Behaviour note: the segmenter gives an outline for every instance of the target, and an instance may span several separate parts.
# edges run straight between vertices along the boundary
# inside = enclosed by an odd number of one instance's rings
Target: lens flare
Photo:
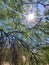
[[[34,13],[31,13],[27,15],[26,18],[28,22],[32,22],[35,17]]]

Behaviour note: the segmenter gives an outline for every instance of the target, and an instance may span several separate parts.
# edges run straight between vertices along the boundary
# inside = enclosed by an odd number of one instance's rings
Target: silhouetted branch
[[[5,32],[3,33],[7,36],[8,36],[13,33],[22,33],[23,34],[27,32],[19,31],[13,30],[15,31],[11,31],[7,33]]]
[[[45,43],[47,44],[39,44],[33,47],[35,48],[33,49],[38,48],[36,49],[40,48],[38,47],[49,46],[49,43]]]
[[[40,4],[44,6],[44,7],[49,6],[49,4],[38,3]]]
[[[38,54],[33,52],[33,50],[30,50],[30,48],[29,45],[27,45],[27,43],[25,43],[24,41],[15,37],[15,38],[21,42],[22,45],[27,51],[30,51],[34,55],[42,56]],[[23,42],[23,43],[22,42]],[[23,43],[24,43],[24,44]]]
[[[35,29],[35,25],[36,26],[41,22],[42,18],[41,17],[39,21],[37,21],[37,23],[31,28],[27,28],[30,30]]]
[[[49,6],[49,4],[45,4],[40,2],[42,1],[38,1],[36,2],[22,2],[25,4],[40,4],[44,6],[44,7]]]
[[[43,31],[45,30],[40,29],[42,32],[48,35],[49,35],[49,32]]]

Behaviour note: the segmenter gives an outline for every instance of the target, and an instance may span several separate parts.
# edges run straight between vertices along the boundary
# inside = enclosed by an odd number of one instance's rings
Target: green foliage
[[[0,62],[7,61],[15,65],[44,65],[42,64],[47,65],[49,62],[49,18],[47,17],[43,20],[45,21],[40,20],[42,21],[40,22],[31,29],[30,29],[26,26],[24,25],[22,21],[24,21],[25,17],[23,20],[23,12],[26,12],[24,9],[28,7],[23,8],[24,2],[23,4],[23,0],[0,0],[0,39],[1,37],[3,41],[0,43],[3,43],[3,47],[0,47],[3,49],[0,49],[0,55],[1,59],[0,57]],[[49,15],[49,10],[43,15],[45,16]],[[47,1],[45,0],[44,1],[42,0],[43,3]],[[32,1],[29,0],[30,3],[31,2],[33,1],[31,0]],[[32,8],[30,5],[30,10]],[[27,2],[28,2],[28,0],[26,0]],[[1,33],[2,31],[2,35]],[[3,42],[4,40],[4,44]],[[25,0],[24,1],[25,3]],[[39,14],[40,16],[40,13]]]

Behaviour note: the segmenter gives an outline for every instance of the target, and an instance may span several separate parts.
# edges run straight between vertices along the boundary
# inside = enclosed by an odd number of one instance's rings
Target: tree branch
[[[44,6],[44,7],[49,6],[49,4],[47,4],[39,3],[42,1],[38,1],[36,2],[22,2],[25,4],[40,4]]]
[[[27,28],[30,30],[34,29],[35,27],[36,26],[41,22],[42,18],[40,18],[40,20],[31,28]]]
[[[30,49],[29,45],[27,45],[27,43],[26,43],[22,40],[15,37],[15,38],[21,42],[22,46],[26,49],[27,49],[27,51],[30,51],[34,55],[42,56],[36,53],[33,52],[33,50]],[[23,43],[22,42],[23,42]],[[24,43],[24,44],[23,43]],[[25,44],[25,45],[24,45]]]
[[[47,44],[39,44],[33,47],[35,48],[33,49],[38,48],[36,49],[40,48],[38,47],[49,46],[48,42]]]
[[[7,36],[8,36],[13,33],[20,33],[25,34],[26,32],[14,30],[15,31],[11,31],[7,33],[5,32],[3,33]]]

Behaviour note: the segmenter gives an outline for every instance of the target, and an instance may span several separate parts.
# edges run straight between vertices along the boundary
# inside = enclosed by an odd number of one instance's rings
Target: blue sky
[[[38,7],[41,13],[43,13],[45,9],[43,5],[39,4]]]

